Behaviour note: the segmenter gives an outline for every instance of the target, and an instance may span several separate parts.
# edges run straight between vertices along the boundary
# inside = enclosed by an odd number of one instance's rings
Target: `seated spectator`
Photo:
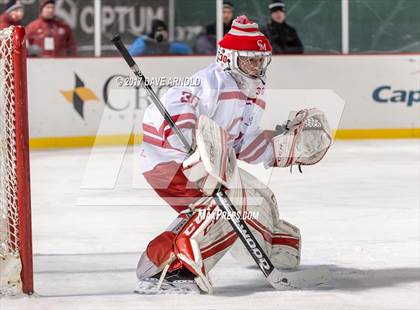
[[[144,55],[158,55],[173,54],[184,55],[191,54],[191,48],[186,44],[178,42],[172,42],[168,41],[168,30],[167,26],[164,21],[155,18],[152,22],[152,30],[149,34],[141,36],[134,41],[128,50],[131,56],[135,56]]]
[[[60,20],[55,15],[55,0],[40,0],[40,13],[38,18],[29,24],[26,28],[26,34],[30,47],[28,48],[34,50],[38,49],[39,55],[31,55],[34,56],[49,57],[72,56],[76,56],[76,47],[73,33],[71,29],[67,24]]]
[[[264,33],[269,39],[273,49],[273,53],[298,54],[302,54],[304,51],[303,46],[301,42],[295,29],[291,26],[287,24],[285,20],[286,16],[285,3],[281,0],[272,0],[272,2],[269,6],[271,13],[271,20],[267,24]]]
[[[199,54],[215,54],[217,49],[216,34],[217,27],[216,26],[216,22],[206,25],[205,31],[199,35],[197,37],[194,48],[195,52]],[[233,20],[234,12],[234,7],[232,3],[224,1],[223,6],[223,36],[230,30]]]
[[[9,0],[6,4],[5,10],[4,14],[0,15],[0,30],[6,28],[10,26],[16,26],[20,25],[24,15],[24,8],[22,2],[19,0]]]

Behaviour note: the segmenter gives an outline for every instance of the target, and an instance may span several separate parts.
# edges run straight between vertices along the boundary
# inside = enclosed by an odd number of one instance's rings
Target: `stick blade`
[[[322,287],[323,288],[329,287],[332,279],[330,271],[324,267],[319,267],[319,268],[291,271],[281,271],[277,269],[274,269],[267,278],[271,285],[278,290],[303,289],[314,289]]]

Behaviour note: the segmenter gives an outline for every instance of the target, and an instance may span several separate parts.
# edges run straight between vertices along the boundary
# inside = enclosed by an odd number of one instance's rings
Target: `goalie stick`
[[[249,253],[252,257],[268,281],[275,289],[282,290],[290,288],[305,288],[325,284],[329,281],[327,273],[318,269],[312,269],[292,271],[281,271],[275,267],[246,224],[240,217],[234,216],[237,212],[236,208],[222,189],[220,189],[212,196],[221,210],[227,213],[229,222]],[[188,153],[192,154],[195,145],[191,145],[179,129],[162,103],[150,85],[146,82],[146,78],[140,70],[133,58],[128,52],[124,44],[121,39],[120,35],[117,35],[111,40],[117,49],[137,78],[139,78],[142,85],[150,95],[153,102],[169,125],[181,141]]]

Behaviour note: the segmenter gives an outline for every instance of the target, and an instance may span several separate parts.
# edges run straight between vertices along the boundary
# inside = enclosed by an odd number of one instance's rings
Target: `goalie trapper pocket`
[[[330,128],[325,114],[320,109],[305,109],[298,112],[290,112],[289,119],[286,124],[277,128],[282,132],[273,138],[273,144],[276,162],[276,166],[281,167],[286,167],[298,165],[301,171],[300,165],[312,165],[317,163],[324,157],[332,143],[332,137]]]

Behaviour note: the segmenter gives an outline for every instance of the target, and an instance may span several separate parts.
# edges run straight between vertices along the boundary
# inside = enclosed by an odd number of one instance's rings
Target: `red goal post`
[[[27,90],[26,75],[26,44],[24,27],[13,26],[0,30],[0,295],[15,295],[20,293],[33,294],[32,236],[31,231],[31,210],[28,123]]]

